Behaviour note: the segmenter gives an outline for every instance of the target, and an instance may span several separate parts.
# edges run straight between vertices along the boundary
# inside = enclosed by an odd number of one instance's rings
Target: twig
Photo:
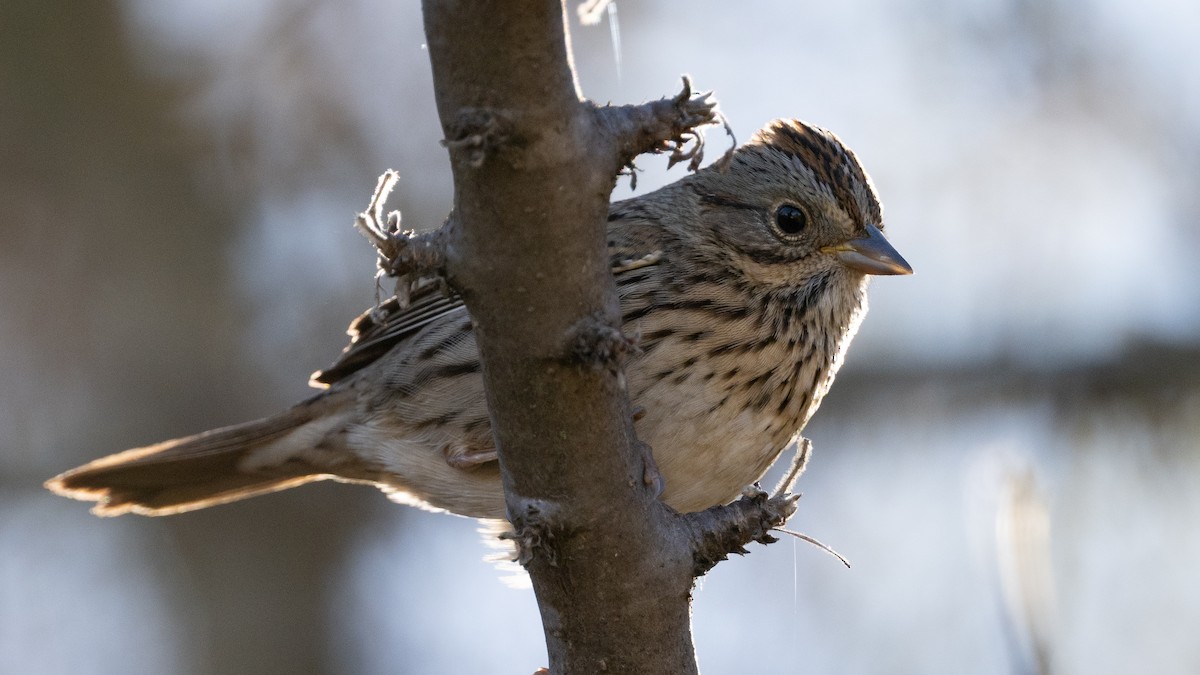
[[[391,211],[385,218],[383,214],[387,199],[399,180],[399,173],[389,169],[379,178],[367,210],[358,214],[354,222],[355,228],[366,237],[376,249],[378,254],[376,280],[376,307],[380,307],[382,291],[381,279],[385,276],[397,278],[395,293],[402,307],[406,306],[411,288],[422,276],[435,275],[440,277],[445,263],[442,228],[419,234],[412,230],[401,230],[401,212]]]
[[[587,26],[598,24],[602,14],[612,0],[586,0],[578,5],[576,9],[577,15],[581,24]]]
[[[812,446],[810,439],[801,437],[796,449],[788,472],[777,485],[772,496],[776,498],[782,497],[792,492],[796,482],[806,469],[811,454]]]
[[[677,95],[638,105],[608,106],[597,109],[597,114],[618,145],[621,173],[629,172],[632,176],[634,157],[644,153],[669,153],[669,166],[686,161],[690,172],[698,170],[704,158],[704,138],[698,128],[725,121],[718,111],[712,92],[696,93],[689,77],[682,76],[683,87]]]
[[[798,495],[787,495],[780,497],[771,497],[755,485],[745,491],[740,499],[727,505],[713,507],[702,512],[688,514],[683,517],[693,530],[693,576],[700,577],[731,553],[741,555],[748,553],[744,546],[753,541],[764,544],[774,543],[779,540],[770,534],[771,530],[781,527],[795,512]]]
[[[792,536],[807,542],[815,546],[833,556],[848,568],[852,567],[847,559],[829,546],[808,535],[783,528],[776,527],[775,530]]]

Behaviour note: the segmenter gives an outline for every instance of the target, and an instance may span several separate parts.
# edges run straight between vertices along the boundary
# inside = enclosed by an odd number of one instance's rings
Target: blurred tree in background
[[[1,670],[16,672],[308,672],[323,660],[322,581],[342,557],[339,545],[361,521],[365,494],[314,492],[296,499],[268,500],[247,510],[223,510],[134,524],[102,521],[63,525],[59,509],[26,524],[16,521],[23,506],[42,497],[37,487],[47,474],[104,452],[276,407],[295,396],[264,385],[263,367],[247,356],[238,326],[247,319],[231,287],[230,248],[251,193],[231,191],[212,174],[214,141],[181,115],[200,84],[195,76],[173,79],[147,75],[118,3],[49,3],[18,0],[0,7],[3,60],[0,150],[0,276],[0,366],[6,374],[0,394],[1,476],[6,527],[3,556],[22,546],[25,563],[4,566],[4,602],[18,605],[3,617]],[[155,576],[126,579],[127,584],[163,584],[166,616],[121,610],[93,597],[111,582],[108,555],[122,561],[145,557]],[[128,633],[168,634],[198,665],[128,651]],[[92,538],[72,536],[81,526],[129,551],[94,551]],[[71,586],[53,575],[64,567],[81,567]],[[340,313],[323,356],[335,354]],[[111,600],[141,606],[117,590]],[[178,629],[152,624],[156,620],[178,622]],[[48,528],[18,537],[24,527]],[[50,542],[36,540],[54,531]]]

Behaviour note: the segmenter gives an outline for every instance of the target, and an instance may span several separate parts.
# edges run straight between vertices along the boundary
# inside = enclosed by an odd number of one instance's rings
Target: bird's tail
[[[329,454],[347,460],[345,453],[330,453],[325,449],[345,424],[329,394],[322,394],[278,415],[106,456],[62,474],[46,482],[47,488],[63,496],[97,502],[93,512],[104,517],[132,512],[144,515],[168,515],[211,506],[292,487],[330,476],[333,469],[319,459]]]

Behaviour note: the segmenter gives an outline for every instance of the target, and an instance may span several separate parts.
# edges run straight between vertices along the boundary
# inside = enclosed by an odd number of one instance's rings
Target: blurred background
[[[598,26],[572,26],[581,90],[598,102],[636,102],[676,92],[682,72],[716,95],[741,141],[772,117],[797,116],[835,130],[858,152],[882,193],[890,238],[918,275],[875,280],[870,312],[834,390],[807,431],[816,447],[793,528],[822,539],[852,561],[850,571],[808,544],[788,540],[718,566],[696,590],[695,629],[701,668],[710,673],[1200,673],[1200,488],[1200,5],[1183,0],[861,0],[845,3],[618,2],[619,40],[609,12]],[[374,252],[350,225],[386,167],[403,176],[393,200],[408,227],[436,227],[452,200],[417,1],[7,0],[0,9],[0,673],[529,673],[546,662],[533,594],[501,584],[471,521],[395,506],[371,488],[321,484],[177,517],[100,519],[39,487],[45,478],[100,455],[271,413],[307,395],[306,377],[338,354],[347,322],[373,301]],[[643,158],[639,194],[683,175]],[[710,158],[726,148],[723,133],[710,130]]]

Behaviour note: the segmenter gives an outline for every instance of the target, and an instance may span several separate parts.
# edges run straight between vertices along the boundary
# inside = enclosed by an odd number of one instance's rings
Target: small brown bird
[[[731,501],[763,473],[812,416],[830,386],[866,308],[866,275],[911,273],[911,268],[883,237],[880,205],[870,180],[851,151],[832,133],[799,121],[772,122],[734,152],[722,169],[709,167],[654,192],[611,205],[608,228],[611,262],[619,290],[625,332],[641,334],[640,351],[627,364],[627,385],[633,403],[645,413],[634,423],[638,436],[650,445],[665,484],[662,500],[684,513]],[[46,486],[59,494],[95,502],[98,515],[178,513],[326,479],[377,485],[401,501],[479,518],[503,519],[505,508],[471,318],[462,303],[427,284],[415,291],[407,307],[393,299],[351,324],[352,341],[335,364],[311,378],[326,390],[275,416],[101,458],[50,480]]]

